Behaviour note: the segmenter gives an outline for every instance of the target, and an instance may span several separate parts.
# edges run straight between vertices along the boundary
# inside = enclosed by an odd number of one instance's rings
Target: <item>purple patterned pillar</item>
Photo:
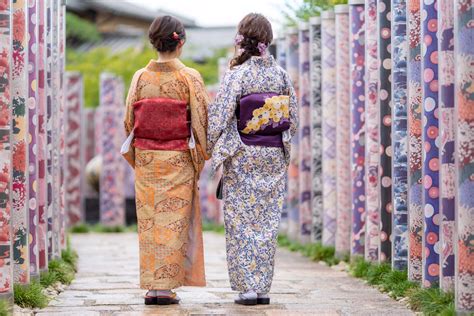
[[[39,270],[43,271],[47,271],[48,267],[47,240],[47,193],[46,172],[47,146],[46,123],[47,118],[46,105],[46,97],[45,93],[46,77],[45,67],[46,63],[45,28],[45,1],[39,1],[38,4],[38,49],[37,53],[38,57],[38,132],[37,142],[38,176],[38,227],[37,231],[38,243]]]
[[[60,175],[61,171],[60,154],[61,114],[62,114],[60,99],[60,78],[59,51],[59,0],[52,0],[51,13],[51,23],[52,42],[51,46],[52,52],[52,100],[52,180],[53,215],[52,222],[52,252],[53,258],[59,258],[61,254],[61,243],[60,239],[61,221],[61,179]]]
[[[349,53],[349,5],[335,5],[335,12],[336,36],[336,88],[337,110],[337,144],[336,148],[337,162],[337,229],[335,245],[337,254],[342,255],[350,252],[351,228],[351,193],[352,189],[350,172],[351,168],[351,157],[350,153],[351,145],[350,98],[350,69],[349,62],[350,58]]]
[[[365,96],[366,118],[366,157],[365,161],[366,209],[367,214],[366,219],[365,248],[365,259],[369,261],[378,262],[378,256],[380,239],[379,182],[378,175],[380,155],[379,148],[379,114],[378,91],[378,67],[379,63],[377,47],[377,41],[378,37],[377,28],[377,0],[366,0],[365,6],[366,46],[366,82],[365,86],[366,90]]]
[[[421,281],[422,269],[422,246],[423,224],[422,185],[422,178],[421,174],[422,164],[421,114],[422,110],[421,75],[421,49],[420,26],[420,0],[407,0],[407,6],[408,10],[407,14],[408,24],[408,56],[407,60],[408,90],[408,188],[408,217],[409,229],[408,277],[411,281]]]
[[[351,112],[351,163],[352,207],[352,226],[351,255],[357,255],[364,256],[365,252],[365,223],[366,219],[365,170],[365,70],[365,23],[364,0],[349,0],[350,10],[349,14],[350,24],[350,68],[351,74],[350,78],[351,96],[350,104]]]
[[[321,242],[322,238],[323,214],[322,183],[322,132],[321,128],[322,124],[321,93],[321,21],[320,17],[312,17],[310,20],[310,48],[311,56],[310,61],[311,83],[311,125],[312,167],[312,225],[311,240]]]
[[[0,237],[0,273],[0,299],[8,301],[8,305],[10,309],[13,307],[13,277],[12,244],[13,239],[12,230],[12,220],[11,187],[12,179],[11,175],[12,167],[11,126],[12,112],[11,97],[10,93],[11,85],[11,77],[10,66],[12,34],[11,29],[11,25],[12,9],[10,1],[6,1],[0,8],[0,77],[2,81],[0,92]]]
[[[391,0],[392,13],[391,26],[392,42],[391,46],[392,60],[392,146],[393,153],[392,166],[393,183],[392,188],[393,212],[392,215],[392,268],[396,270],[405,270],[407,267],[408,245],[408,240],[407,223],[408,219],[407,208],[407,191],[408,187],[407,180],[407,151],[408,147],[407,130],[407,49],[406,24],[406,0]]]
[[[434,287],[439,285],[439,252],[441,248],[439,242],[439,226],[440,222],[439,207],[439,169],[438,130],[439,126],[438,121],[438,73],[437,8],[437,3],[431,0],[422,0],[422,11],[425,15],[421,21],[421,37],[423,41],[422,62],[423,123],[422,139],[423,141],[422,151],[423,155],[423,182],[424,188],[423,193],[424,215],[423,256],[423,286],[428,287]]]
[[[66,75],[66,80],[65,117],[65,168],[65,179],[64,183],[65,195],[65,207],[67,211],[67,222],[70,227],[84,221],[84,217],[82,211],[82,194],[81,185],[82,173],[81,169],[83,165],[82,160],[83,141],[81,135],[81,123],[83,103],[83,83],[81,73],[69,72]]]
[[[109,226],[118,226],[125,225],[125,212],[123,182],[123,158],[119,155],[120,147],[125,137],[122,126],[124,105],[123,100],[124,89],[122,80],[110,74],[102,73],[100,80],[100,105],[102,113],[101,118],[103,128],[100,139],[100,143],[102,159],[102,165],[100,177],[100,219],[102,224]]]
[[[309,30],[309,25],[305,22],[301,22],[299,26],[299,100],[299,182],[299,241],[303,243],[310,243],[312,222],[312,180],[311,167],[312,163],[311,127],[311,112],[310,95],[311,91],[310,80],[310,53]]]
[[[12,125],[13,125],[12,138],[13,160],[12,207],[13,233],[14,283],[28,283],[30,279],[29,265],[28,236],[29,217],[28,196],[29,187],[28,180],[28,114],[27,107],[28,85],[28,21],[27,2],[24,0],[18,0],[13,3],[13,29],[14,29],[12,41],[13,52],[10,64],[12,67],[12,87],[11,92],[13,108]]]
[[[456,183],[457,194],[456,201],[456,226],[457,230],[456,253],[456,269],[455,302],[456,309],[460,314],[471,315],[474,311],[474,220],[473,216],[474,204],[473,194],[474,190],[474,81],[474,68],[473,64],[474,58],[474,29],[472,23],[474,12],[474,6],[472,0],[455,0],[454,15],[455,22],[454,27],[455,70],[456,74],[455,81],[455,103],[457,128],[456,149],[456,170],[457,174]]]
[[[45,0],[45,60],[46,83],[45,85],[46,107],[46,117],[45,121],[46,131],[47,153],[46,160],[46,174],[47,196],[46,210],[47,214],[46,218],[47,220],[47,241],[46,243],[47,247],[48,261],[53,259],[53,168],[53,146],[52,129],[53,119],[52,80],[52,13],[51,15],[52,7],[52,0]]]
[[[82,160],[83,162],[81,169],[81,176],[83,180],[81,185],[82,189],[82,193],[83,198],[82,203],[82,214],[86,214],[85,205],[85,199],[90,198],[97,197],[98,193],[85,181],[86,177],[86,167],[89,162],[95,157],[96,153],[95,121],[96,113],[95,109],[88,108],[84,108],[83,111],[81,123],[82,136],[83,156]]]
[[[299,139],[298,134],[292,139],[292,146],[291,159],[288,171],[288,199],[287,203],[288,215],[288,237],[294,240],[298,240],[299,230],[299,182]],[[299,96],[299,52],[298,33],[297,29],[289,29],[286,38],[287,43],[286,46],[287,50],[286,55],[286,68],[295,89],[297,96]]]
[[[29,141],[28,145],[29,155],[29,211],[29,251],[30,273],[31,278],[39,278],[38,243],[38,235],[37,231],[38,225],[38,162],[37,158],[38,150],[37,142],[38,128],[38,55],[38,0],[28,0],[28,33],[29,37],[28,48],[28,99],[27,103],[28,107],[29,125]]]
[[[334,11],[323,11],[321,17],[321,22],[322,66],[322,84],[321,88],[322,104],[322,160],[323,202],[323,222],[322,243],[326,246],[335,246],[337,209],[337,195],[336,187],[337,171],[336,146],[337,124],[336,81],[336,64],[334,56],[336,51],[335,40],[335,16]]]
[[[59,196],[60,204],[60,217],[59,234],[60,248],[61,250],[66,248],[66,224],[65,193],[65,126],[66,122],[65,117],[65,88],[64,84],[65,80],[65,42],[66,38],[65,29],[65,12],[66,8],[64,0],[58,0],[59,7],[58,18],[58,58],[59,70],[58,68],[59,76],[59,106],[60,108],[59,127],[60,125],[59,149],[60,189],[59,190],[60,198]]]
[[[379,152],[380,156],[379,163],[380,166],[378,175],[379,179],[380,213],[380,235],[379,262],[391,262],[391,254],[392,212],[392,182],[391,173],[392,151],[391,124],[391,54],[390,46],[391,42],[391,0],[378,0],[377,6],[378,12],[378,29],[379,79],[378,95],[379,99]]]
[[[439,64],[439,108],[441,149],[440,156],[440,212],[441,216],[440,237],[441,248],[440,255],[440,287],[445,291],[450,291],[454,290],[455,259],[454,251],[455,240],[455,181],[456,177],[455,168],[455,139],[456,129],[455,125],[454,98],[455,65],[454,60],[454,40],[453,36],[454,20],[454,8],[452,0],[438,0],[439,36],[438,40],[439,50],[438,60]]]

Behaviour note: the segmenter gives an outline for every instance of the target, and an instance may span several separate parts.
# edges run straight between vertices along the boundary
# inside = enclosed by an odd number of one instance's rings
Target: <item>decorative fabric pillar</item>
[[[97,197],[98,193],[91,187],[87,181],[85,181],[86,177],[86,167],[89,162],[95,157],[96,153],[95,121],[96,113],[95,109],[88,108],[84,108],[82,116],[81,127],[82,132],[83,150],[83,159],[82,157],[83,164],[81,170],[82,180],[82,193],[83,195],[82,208],[83,206],[82,213],[85,217],[86,210],[84,209],[85,205],[85,198]]]
[[[278,38],[276,43],[277,47],[277,61],[280,66],[284,69],[286,69],[286,40],[283,36],[282,38]]]
[[[277,61],[280,66],[284,69],[286,69],[287,65],[286,59],[287,49],[287,41],[285,37],[284,37],[277,39]],[[289,233],[288,232],[288,224],[289,226],[288,217],[288,199],[285,199],[282,210],[281,215],[280,227],[279,228],[280,233],[285,234]],[[286,189],[288,190],[288,183]]]
[[[321,19],[318,17],[312,17],[310,20],[310,37],[311,57],[310,61],[311,83],[311,132],[312,154],[312,226],[311,241],[322,241],[323,210],[322,187],[322,132],[321,128],[322,124],[321,93]]]
[[[52,173],[53,181],[52,185],[53,193],[53,217],[52,226],[53,244],[52,250],[53,258],[59,258],[61,254],[60,238],[61,222],[61,183],[60,144],[61,113],[60,94],[60,76],[59,53],[59,0],[52,0],[51,14],[52,28],[52,42],[51,46],[52,50],[52,132]]]
[[[292,140],[292,148],[290,165],[288,171],[288,199],[287,203],[288,215],[288,236],[293,240],[297,240],[299,233],[299,176],[299,139],[298,135],[295,135]],[[287,43],[286,46],[287,49],[286,56],[287,71],[295,89],[297,96],[299,96],[299,52],[298,33],[297,29],[289,29],[286,38]]]
[[[82,74],[72,72],[66,74],[66,100],[65,126],[66,130],[65,135],[65,179],[64,183],[65,187],[65,207],[67,211],[67,222],[70,227],[84,221],[84,217],[82,211],[82,201],[81,180],[83,175],[81,169],[83,165],[82,158],[83,143],[81,137],[81,123],[83,103],[83,87]]]
[[[421,132],[422,128],[421,121],[422,106],[421,79],[421,48],[420,25],[420,0],[407,0],[408,32],[407,30],[409,48],[408,53],[407,74],[408,72],[408,140],[409,144],[408,155],[408,199],[409,203],[408,207],[409,237],[408,274],[409,279],[413,281],[421,281],[422,271],[422,247],[423,225],[422,179],[422,143]]]
[[[336,88],[337,110],[337,136],[336,140],[337,170],[337,217],[336,252],[339,255],[349,253],[350,249],[351,231],[351,193],[352,189],[350,172],[351,168],[350,144],[351,134],[350,111],[350,98],[349,33],[349,5],[336,5],[335,10],[336,36]]]
[[[422,53],[422,74],[423,112],[423,129],[422,134],[423,144],[422,148],[423,154],[423,183],[424,187],[423,194],[424,215],[423,256],[423,286],[430,287],[439,286],[439,252],[441,248],[439,242],[439,225],[440,221],[439,210],[439,167],[438,132],[438,65],[437,18],[437,3],[430,0],[422,0],[422,10],[425,15],[421,21],[421,37],[424,42]]]
[[[473,218],[474,200],[473,196],[474,188],[474,91],[474,69],[473,65],[474,55],[473,43],[474,39],[474,30],[472,26],[472,18],[474,14],[474,8],[472,0],[455,0],[454,14],[455,20],[455,70],[456,74],[455,81],[455,98],[457,133],[456,167],[457,171],[456,228],[457,227],[455,305],[457,311],[467,314],[474,312],[474,247],[473,243],[474,237],[474,223]]]
[[[14,279],[14,283],[28,283],[30,279],[29,265],[28,236],[29,217],[28,196],[29,187],[28,178],[28,116],[27,107],[28,85],[28,17],[27,4],[25,0],[18,0],[13,3],[13,37],[12,41],[13,53],[10,65],[12,65],[12,97],[13,111],[12,122],[13,126],[12,135],[12,143],[13,151],[12,155],[13,163],[12,203],[13,237]]]
[[[13,278],[12,245],[13,240],[12,229],[12,208],[11,199],[12,167],[11,127],[12,111],[11,96],[10,92],[11,88],[11,56],[12,30],[11,23],[12,11],[11,2],[7,1],[4,6],[0,6],[0,59],[1,63],[0,72],[0,77],[2,81],[2,89],[0,89],[0,225],[1,229],[0,250],[0,259],[2,263],[0,267],[0,300],[7,300],[10,308],[13,306]]]
[[[305,21],[299,24],[299,132],[299,214],[299,240],[303,243],[308,243],[311,237],[312,217],[312,175],[311,171],[312,159],[311,150],[312,152],[311,133],[311,111],[310,96],[311,92],[310,71],[310,52],[309,25]]]
[[[28,107],[29,125],[29,141],[28,146],[29,156],[29,204],[29,248],[30,274],[31,278],[39,278],[38,246],[38,237],[37,233],[38,223],[38,171],[37,148],[38,122],[38,92],[37,88],[38,80],[38,67],[37,69],[38,59],[37,51],[38,45],[38,15],[37,13],[38,5],[36,0],[28,0],[28,33],[29,37],[28,48],[28,99],[27,103]]]
[[[46,170],[47,196],[47,234],[48,260],[53,260],[53,168],[53,150],[52,127],[53,122],[52,117],[53,117],[52,82],[52,12],[52,0],[45,0],[45,12],[46,16],[45,21],[45,36],[46,58],[45,70],[46,74],[46,83],[45,87],[46,103],[46,119],[47,151],[47,166]]]
[[[351,139],[351,175],[352,197],[352,226],[351,255],[357,255],[364,256],[365,252],[365,226],[366,208],[365,203],[366,199],[365,194],[365,91],[365,23],[364,0],[349,0],[350,10],[350,68],[351,74],[350,78],[351,96],[351,128],[352,132]]]
[[[407,50],[408,46],[406,38],[406,0],[391,0],[392,16],[391,23],[392,33],[392,42],[391,46],[392,54],[392,122],[393,160],[392,164],[393,184],[393,212],[392,219],[393,223],[392,228],[392,268],[396,270],[405,270],[407,266],[408,246],[408,239],[407,224],[408,220],[407,207],[407,192],[408,188],[407,177],[407,152],[408,148],[407,129]]]
[[[390,21],[391,15],[391,5],[390,0],[378,0],[378,28],[380,32],[378,40],[379,66],[379,88],[378,92],[380,113],[379,111],[379,148],[380,158],[379,162],[380,166],[379,171],[380,221],[380,237],[379,262],[390,262],[391,258],[392,209],[392,177],[391,173],[392,151],[391,126],[391,53],[390,49],[391,39],[391,25]]]
[[[323,193],[323,224],[322,243],[326,246],[335,246],[337,207],[337,193],[336,189],[337,169],[336,148],[337,124],[336,79],[336,62],[334,57],[336,52],[335,37],[335,16],[334,11],[322,11],[321,22],[322,66],[322,81],[321,85],[322,91],[322,167]]]
[[[60,131],[59,144],[58,143],[59,149],[60,187],[59,191],[60,195],[60,227],[59,234],[60,248],[61,250],[66,248],[66,224],[65,193],[65,127],[66,123],[65,114],[65,89],[64,85],[65,79],[65,42],[66,38],[65,29],[65,14],[66,6],[64,0],[58,0],[59,7],[58,18],[58,35],[59,33],[58,43],[59,57],[58,55],[59,70],[59,96],[60,112],[59,110],[60,117],[59,122],[60,126],[59,131]]]
[[[379,182],[378,174],[380,157],[379,144],[379,113],[378,90],[378,67],[379,63],[377,45],[378,34],[377,31],[377,0],[366,0],[365,6],[366,46],[366,53],[365,57],[366,67],[366,82],[365,86],[366,90],[365,98],[366,122],[366,156],[365,160],[366,210],[367,214],[366,219],[365,248],[365,260],[374,262],[378,261],[379,245],[380,241]]]
[[[39,1],[38,4],[38,49],[37,53],[38,57],[38,103],[38,136],[37,140],[38,178],[38,228],[37,230],[38,244],[39,267],[41,271],[48,271],[47,237],[47,185],[46,180],[47,147],[46,122],[47,118],[45,89],[46,81],[46,74],[45,70],[46,60],[45,29],[46,14],[45,7],[45,1]]]
[[[100,219],[102,224],[109,226],[116,226],[125,225],[125,215],[123,181],[123,171],[122,157],[118,154],[122,143],[125,138],[122,126],[124,105],[123,100],[124,88],[121,79],[110,74],[102,73],[100,80],[100,93],[102,132],[99,139],[100,141],[102,160],[102,165],[100,177]]]
[[[441,216],[440,239],[441,246],[440,257],[440,286],[445,292],[454,290],[455,258],[454,252],[455,238],[455,181],[456,177],[455,168],[455,138],[456,130],[454,106],[454,82],[455,78],[454,45],[453,31],[454,25],[454,8],[452,0],[438,0],[439,34],[438,42],[439,48],[438,62],[439,66],[439,116],[441,148],[440,155],[441,168],[440,169],[440,212]]]

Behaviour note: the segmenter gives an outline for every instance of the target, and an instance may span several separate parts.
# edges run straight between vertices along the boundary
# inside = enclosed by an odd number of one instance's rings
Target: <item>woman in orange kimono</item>
[[[205,286],[201,217],[197,184],[206,156],[207,108],[209,101],[202,78],[196,70],[186,67],[179,59],[185,40],[185,31],[181,22],[170,16],[158,17],[152,24],[149,33],[150,42],[159,53],[159,59],[150,61],[146,67],[137,71],[133,77],[126,103],[125,129],[128,136],[133,132],[132,154],[128,160],[134,166],[140,259],[140,288],[149,290],[145,296],[145,305],[155,304],[163,305],[179,303],[179,298],[172,290],[182,286]]]

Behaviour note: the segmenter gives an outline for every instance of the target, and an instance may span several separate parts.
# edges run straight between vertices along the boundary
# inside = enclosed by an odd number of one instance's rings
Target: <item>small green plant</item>
[[[414,311],[423,312],[423,314],[427,316],[444,315],[455,315],[454,310],[454,294],[451,292],[446,293],[442,291],[438,288],[423,288],[417,287],[408,291],[409,303],[411,307]]]
[[[4,299],[3,299],[1,300],[0,301],[0,316],[9,316],[10,314],[8,300]]]
[[[89,233],[90,231],[90,226],[86,224],[82,223],[71,227],[70,230],[71,233]]]
[[[74,268],[63,260],[53,260],[49,262],[49,266],[48,269],[50,273],[54,273],[57,275],[58,281],[64,284],[69,285],[72,281],[74,279],[74,275],[75,273]]]
[[[357,278],[366,278],[368,270],[371,264],[360,257],[357,257],[352,260],[350,264],[350,270],[349,270],[351,274],[352,275]]]
[[[26,285],[14,284],[14,298],[15,304],[23,308],[42,308],[46,307],[49,301],[47,296],[43,292],[43,288],[41,284],[35,281],[34,281]]]
[[[47,288],[54,285],[55,283],[60,282],[58,274],[55,272],[45,271],[47,272],[42,272],[40,275],[40,284],[45,288]]]
[[[386,264],[374,264],[369,266],[369,268],[367,272],[366,278],[369,284],[374,285],[378,285],[382,284],[383,276],[391,271],[391,269],[390,265]]]

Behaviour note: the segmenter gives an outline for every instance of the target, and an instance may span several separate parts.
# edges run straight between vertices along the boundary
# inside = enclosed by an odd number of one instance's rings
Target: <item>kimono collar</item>
[[[150,60],[146,68],[150,71],[157,72],[172,72],[177,71],[186,67],[179,59],[176,58],[165,62],[159,62],[156,60]]]
[[[263,57],[257,56],[253,56],[250,58],[250,62],[251,64],[260,66],[269,67],[275,66],[276,62],[273,56],[271,55]]]

